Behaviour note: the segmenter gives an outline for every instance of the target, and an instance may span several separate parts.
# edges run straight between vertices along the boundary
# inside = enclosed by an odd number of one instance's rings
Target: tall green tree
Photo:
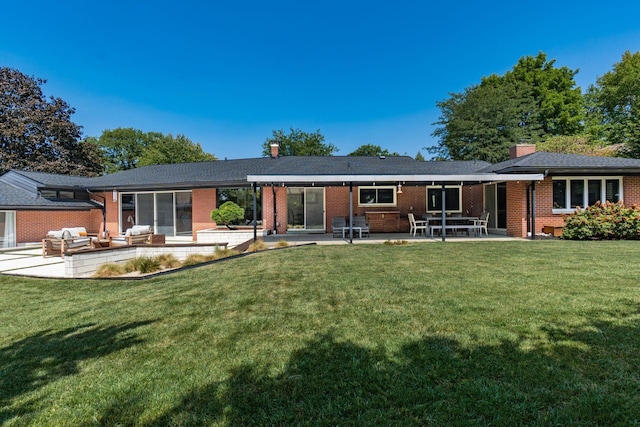
[[[81,128],[70,119],[75,112],[63,99],[51,96],[46,98],[41,87],[47,80],[28,76],[15,69],[0,66],[0,174],[12,169],[37,171],[76,175],[94,176],[102,172],[101,156],[96,156],[95,147],[88,143],[81,143]]]
[[[267,138],[262,146],[263,150],[262,154],[266,157],[271,155],[271,144],[275,142],[279,143],[279,155],[284,156],[331,156],[335,152],[339,151],[337,147],[330,143],[325,143],[325,138],[318,130],[312,133],[308,133],[297,129],[290,128],[290,133],[286,134],[284,130],[272,130],[272,138]]]
[[[132,128],[119,128],[111,130],[105,130],[97,141],[106,158],[106,169],[108,173],[132,169],[137,167],[158,164],[165,164],[195,162],[217,160],[214,155],[204,152],[200,144],[194,143],[184,135],[178,135],[174,138],[171,134],[165,135],[159,132],[145,132]]]
[[[507,72],[504,77],[505,80],[527,84],[530,88],[536,107],[537,120],[541,126],[542,134],[550,136],[561,135],[574,135],[582,132],[585,113],[582,93],[574,79],[579,70],[573,70],[565,66],[557,68],[555,66],[556,60],[548,60],[545,53],[540,52],[537,56],[526,56],[521,58],[511,71]]]
[[[139,159],[149,142],[149,135],[137,129],[131,128],[117,128],[112,130],[106,129],[97,140],[106,158],[106,172],[110,173],[132,169],[138,166]]]
[[[178,134],[175,138],[171,134],[165,135],[157,133],[151,139],[143,151],[139,159],[138,166],[142,166],[158,164],[168,164],[211,161],[218,159],[213,155],[204,151],[199,143],[195,143],[182,134]]]
[[[464,92],[451,94],[449,98],[436,104],[442,110],[439,120],[434,124],[438,126],[432,135],[439,139],[438,146],[426,148],[429,152],[442,159],[499,161],[508,159],[508,147],[522,140],[534,142],[556,135],[572,135],[582,130],[584,118],[584,105],[580,89],[576,87],[574,77],[577,72],[564,67],[556,68],[554,60],[548,62],[544,53],[540,53],[535,57],[524,57],[504,76],[493,75],[481,79],[481,83],[467,88]]]
[[[595,126],[609,143],[624,146],[623,154],[630,157],[640,158],[640,52],[632,53],[626,51],[619,62],[613,65],[613,69],[597,79],[596,83],[589,88],[588,93],[590,112],[596,121]]]
[[[433,133],[439,140],[439,146],[427,148],[438,159],[471,160],[482,160],[490,162],[498,162],[508,159],[510,146],[522,139],[532,141],[538,139],[540,127],[535,113],[535,103],[528,85],[514,81],[506,82],[495,76],[486,79],[479,85],[466,89],[464,93],[452,94],[449,99],[436,103],[441,110],[441,117],[436,124],[440,126]]]
[[[369,144],[362,145],[352,152],[347,155],[352,156],[400,156],[400,154],[396,152],[392,152],[377,145]]]

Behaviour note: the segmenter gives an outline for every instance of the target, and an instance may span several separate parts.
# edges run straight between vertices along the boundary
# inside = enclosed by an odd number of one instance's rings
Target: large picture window
[[[358,192],[358,204],[361,206],[396,206],[396,186],[378,186],[376,187],[359,187]]]
[[[559,177],[553,179],[553,213],[566,213],[573,212],[578,206],[583,207],[592,205],[599,201],[617,202],[622,200],[622,178],[617,177],[613,178],[609,177]]]
[[[217,197],[216,206],[218,207],[222,204],[228,201],[232,201],[242,208],[244,209],[244,217],[242,220],[236,221],[234,225],[239,225],[252,224],[253,219],[253,188],[244,187],[242,188],[221,188],[217,189]],[[257,188],[256,197],[257,220],[260,221],[262,220],[261,188]]]
[[[457,213],[462,212],[462,192],[460,186],[445,186],[445,208],[446,212],[450,212]],[[442,187],[437,187],[427,187],[427,212],[442,212]]]

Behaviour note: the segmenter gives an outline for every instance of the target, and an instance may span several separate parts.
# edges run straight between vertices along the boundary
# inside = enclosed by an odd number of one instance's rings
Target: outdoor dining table
[[[479,228],[475,222],[480,218],[475,216],[446,216],[445,229],[451,229],[455,233],[459,229],[466,229],[468,236],[471,229],[476,233]],[[443,232],[442,227],[442,216],[432,216],[428,217],[430,236],[433,237],[435,229],[440,229],[441,233]],[[438,222],[439,224],[430,225],[434,222]]]

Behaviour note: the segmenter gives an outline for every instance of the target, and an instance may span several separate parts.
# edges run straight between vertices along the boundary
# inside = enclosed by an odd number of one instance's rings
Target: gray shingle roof
[[[96,205],[86,201],[51,200],[40,197],[35,193],[19,188],[0,180],[0,208],[5,209],[23,209],[27,208],[38,209],[80,209],[95,208]]]
[[[221,184],[226,186],[247,184],[246,176],[255,171],[265,171],[274,160],[270,158],[256,158],[252,159],[224,160],[190,163],[146,166],[103,176],[91,179],[90,188],[97,190],[104,189],[149,189],[160,188],[171,189],[209,187]]]
[[[509,173],[528,172],[537,172],[542,173],[546,171],[554,173],[640,173],[640,159],[634,159],[611,157],[604,157],[542,152],[534,153],[489,166],[481,170],[481,172]]]

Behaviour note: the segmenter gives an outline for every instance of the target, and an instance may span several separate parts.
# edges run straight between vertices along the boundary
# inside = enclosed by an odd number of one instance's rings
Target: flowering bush
[[[562,238],[574,240],[603,239],[620,239],[625,240],[638,239],[640,231],[640,210],[635,206],[629,207],[625,207],[622,202],[615,203],[607,202],[603,203],[597,202],[596,204],[585,209],[577,208],[575,212],[565,218],[565,225],[563,229]]]

